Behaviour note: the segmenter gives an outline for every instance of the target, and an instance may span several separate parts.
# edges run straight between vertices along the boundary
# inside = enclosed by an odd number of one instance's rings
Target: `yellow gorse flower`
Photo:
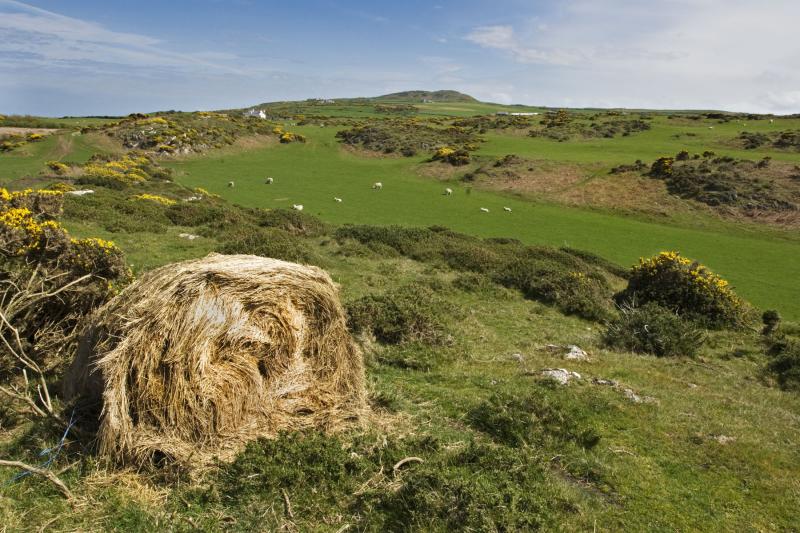
[[[152,201],[164,205],[173,205],[177,203],[175,200],[160,196],[146,193],[136,195],[131,198],[135,200],[139,200]]]

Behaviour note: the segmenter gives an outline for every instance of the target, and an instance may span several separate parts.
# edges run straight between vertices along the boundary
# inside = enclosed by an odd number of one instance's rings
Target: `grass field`
[[[797,234],[769,228],[728,224],[715,217],[674,215],[665,219],[644,215],[621,214],[611,209],[566,207],[521,196],[478,190],[455,180],[445,182],[423,177],[419,170],[424,158],[381,157],[362,155],[343,149],[334,136],[339,127],[290,127],[308,137],[308,143],[245,149],[228,148],[167,163],[178,171],[176,178],[182,184],[203,187],[241,205],[271,208],[303,204],[306,210],[330,222],[417,225],[441,225],[480,236],[511,236],[529,243],[565,244],[589,250],[625,265],[663,249],[675,249],[706,264],[731,280],[739,291],[759,307],[776,307],[790,317],[800,318],[800,260],[800,239]],[[674,154],[683,149],[698,153],[710,149],[721,155],[754,159],[769,155],[772,159],[800,163],[800,154],[785,151],[740,149],[730,141],[741,131],[769,132],[800,128],[799,119],[740,121],[669,119],[666,114],[652,114],[652,129],[626,137],[573,140],[565,143],[489,130],[476,155],[487,160],[509,154],[582,166],[590,173],[604,173],[612,166]],[[47,160],[83,162],[95,152],[112,150],[109,140],[99,134],[75,135],[67,130],[0,157],[0,175],[6,183],[40,172]],[[467,116],[498,111],[543,111],[538,108],[465,102],[415,103],[422,115]],[[307,107],[302,102],[293,104],[298,110],[338,117],[365,118],[379,116],[373,104],[347,102]],[[98,123],[106,119],[57,119],[69,128]],[[456,190],[450,198],[441,194],[445,185]],[[379,193],[370,188],[377,180],[385,185]],[[264,185],[266,175],[276,178],[273,186]],[[231,179],[237,184],[233,189],[226,187]],[[342,197],[343,203],[334,203],[333,196]],[[478,208],[487,207],[491,213],[482,213]],[[511,214],[502,210],[505,206],[513,208]],[[595,111],[578,110],[582,115]]]
[[[565,244],[595,252],[622,264],[632,264],[640,257],[671,248],[705,263],[730,280],[739,291],[758,306],[778,308],[788,316],[800,318],[800,264],[788,258],[800,258],[800,243],[765,235],[748,235],[720,226],[708,231],[638,220],[600,212],[536,203],[494,193],[473,190],[469,193],[459,184],[446,185],[455,188],[454,196],[443,196],[443,183],[420,177],[414,169],[423,159],[362,157],[343,150],[334,137],[335,128],[297,127],[310,141],[306,144],[278,145],[256,150],[230,151],[169,163],[176,169],[178,182],[203,187],[241,205],[268,208],[303,204],[307,211],[335,223],[399,224],[412,226],[444,225],[459,231],[484,236],[511,236],[530,243]],[[684,145],[674,140],[666,146],[657,139],[669,139],[671,134],[658,132],[656,141],[645,138],[650,132],[628,138],[588,142],[564,143],[519,137],[490,136],[481,153],[493,155],[512,153],[563,160],[592,161],[600,153],[610,165],[677,152]],[[610,151],[603,146],[622,142],[635,144]],[[378,180],[384,185],[383,191],[373,191],[370,186]],[[267,175],[275,178],[274,185],[263,184]],[[332,201],[334,196],[343,198],[342,204]],[[235,181],[235,188],[227,188],[228,181]],[[512,213],[503,212],[504,205],[512,208]],[[490,213],[480,212],[479,207],[490,208]]]
[[[443,264],[445,245],[424,242],[419,261],[389,246],[390,238],[366,244],[336,232],[340,223],[446,227],[472,235],[514,237],[524,241],[593,251],[624,266],[664,249],[675,249],[706,264],[731,281],[738,293],[762,308],[778,308],[784,318],[780,332],[800,336],[799,237],[781,229],[729,221],[702,211],[666,216],[546,203],[535,197],[470,187],[450,171],[448,179],[427,178],[425,157],[384,157],[342,147],[334,136],[339,127],[290,126],[309,141],[284,145],[264,136],[198,155],[157,161],[174,169],[173,183],[154,178],[125,187],[95,186],[95,195],[67,198],[60,221],[73,237],[96,237],[116,242],[137,277],[156,267],[240,245],[234,252],[286,257],[266,251],[273,238],[294,242],[338,284],[343,305],[408,290],[418,307],[415,323],[442,329],[441,341],[382,342],[376,335],[357,337],[365,356],[370,414],[364,425],[336,434],[309,431],[251,443],[231,464],[218,464],[190,479],[165,468],[154,472],[116,467],[94,453],[92,436],[69,435],[64,449],[57,448],[65,425],[30,416],[0,402],[0,457],[42,464],[42,450],[60,449],[50,467],[74,493],[73,507],[49,484],[35,475],[17,479],[17,469],[0,469],[0,530],[109,531],[458,531],[795,531],[799,522],[800,395],[781,388],[768,368],[767,338],[755,328],[703,332],[703,342],[694,356],[653,357],[610,348],[604,341],[605,319],[584,319],[560,313],[558,304],[500,283],[490,276]],[[512,152],[530,159],[568,163],[607,176],[608,167],[686,150],[800,162],[800,156],[786,152],[740,150],[728,142],[742,126],[654,117],[654,129],[626,137],[559,142],[510,134],[487,133],[477,156],[482,164]],[[46,160],[85,161],[94,153],[121,149],[99,133],[72,136],[70,129],[0,157],[2,183],[16,189],[72,179],[40,176]],[[253,213],[212,197],[185,203],[178,200],[196,194],[178,185],[204,188],[242,206],[284,209],[298,203],[332,227],[302,219],[316,230],[306,237],[264,227],[269,213]],[[489,103],[419,104],[424,114],[468,115],[502,108]],[[581,374],[564,387],[542,378],[541,369],[562,367]],[[372,105],[325,106],[337,116],[373,116]],[[384,303],[373,313],[394,325],[405,323],[400,309]],[[627,283],[607,264],[610,285],[604,301],[613,315],[611,294]],[[132,196],[146,191],[179,201],[138,206]],[[487,260],[490,244],[474,242],[463,262]],[[747,130],[797,128],[800,121],[761,121]],[[588,360],[567,360],[563,355],[573,343],[588,351]],[[60,366],[49,376],[59,409]],[[241,228],[263,238],[241,245]],[[196,215],[171,219],[184,208]],[[574,273],[575,263],[558,264]]]

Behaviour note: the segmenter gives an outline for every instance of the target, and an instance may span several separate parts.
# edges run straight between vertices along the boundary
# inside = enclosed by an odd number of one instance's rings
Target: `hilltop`
[[[413,90],[411,91],[405,91],[383,95],[377,97],[371,98],[371,100],[382,101],[398,101],[421,102],[427,101],[432,102],[478,102],[478,100],[471,96],[454,90],[439,90],[435,91]]]

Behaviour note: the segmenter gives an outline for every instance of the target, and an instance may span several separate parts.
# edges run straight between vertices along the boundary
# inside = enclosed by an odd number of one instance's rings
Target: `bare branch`
[[[17,461],[0,460],[0,467],[5,467],[18,468],[34,474],[40,475],[52,483],[70,503],[74,502],[74,496],[64,482],[59,479],[54,473],[48,470]]]

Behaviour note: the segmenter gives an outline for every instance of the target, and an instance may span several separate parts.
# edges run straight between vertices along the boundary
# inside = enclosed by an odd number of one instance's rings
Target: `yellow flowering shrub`
[[[124,156],[114,159],[107,160],[101,157],[96,156],[81,168],[82,175],[76,180],[80,184],[96,185],[119,189],[136,185],[155,177],[164,178],[168,176],[169,171],[156,166],[151,159],[134,151]]]
[[[10,192],[3,188],[0,188],[0,205],[4,208],[25,208],[37,214],[46,218],[54,218],[62,213],[63,206],[63,192],[56,190],[38,189],[40,190],[27,189],[20,191]]]
[[[121,250],[112,243],[101,239],[71,239],[66,229],[39,209],[44,205],[36,199],[60,199],[62,195],[58,191],[40,190],[12,192],[0,188],[0,260],[4,278],[9,285],[24,286],[33,282],[35,291],[41,291],[42,297],[34,299],[24,313],[9,317],[22,338],[33,342],[27,355],[39,363],[53,363],[47,359],[53,352],[52,347],[70,342],[70,336],[84,316],[105,302],[117,292],[119,287],[131,281],[132,277]],[[40,333],[46,329],[48,340],[41,344]],[[15,205],[26,201],[30,207]]]
[[[212,198],[220,198],[220,196],[216,194],[212,193],[211,193],[205,189],[200,187],[197,187],[193,189],[194,192],[202,196]]]
[[[59,175],[63,175],[69,170],[69,166],[61,162],[57,161],[49,161],[45,163],[47,167],[54,172]]]
[[[27,136],[27,140],[31,142],[37,141],[43,139],[44,135],[37,133],[32,133]]]
[[[448,146],[444,146],[437,149],[432,157],[432,160],[437,161],[445,162],[455,166],[461,166],[469,163],[470,159],[470,154],[466,148],[456,149]]]
[[[285,144],[295,142],[305,142],[306,139],[303,135],[289,132],[285,132],[280,134],[279,138],[280,142]]]
[[[170,121],[168,121],[162,117],[149,117],[151,118],[142,119],[137,121],[137,124],[142,125],[168,125]]]
[[[49,220],[40,221],[30,209],[23,207],[9,207],[0,211],[0,244],[3,256],[18,257],[47,254],[52,252],[54,248],[59,251],[67,234],[56,221]]]
[[[66,261],[72,270],[80,275],[89,274],[103,278],[108,281],[126,282],[132,280],[132,274],[129,268],[125,263],[123,253],[113,242],[98,238],[86,238],[82,239],[70,239],[70,249],[66,256]],[[114,290],[113,283],[106,286],[106,288]]]
[[[145,193],[133,196],[132,199],[137,200],[150,201],[158,203],[167,206],[177,204],[176,200],[170,199],[162,196]]]
[[[68,183],[58,182],[50,185],[50,189],[54,191],[66,192],[76,190],[74,186]]]
[[[437,159],[444,159],[449,156],[455,153],[455,149],[448,147],[440,147],[435,151],[434,158]]]
[[[676,251],[664,251],[653,257],[640,259],[638,264],[632,268],[627,288],[618,295],[619,300],[644,304],[652,302],[713,328],[737,327],[743,325],[746,320],[749,309],[746,303],[735,294],[727,281],[715,274],[702,264],[682,256]]]

